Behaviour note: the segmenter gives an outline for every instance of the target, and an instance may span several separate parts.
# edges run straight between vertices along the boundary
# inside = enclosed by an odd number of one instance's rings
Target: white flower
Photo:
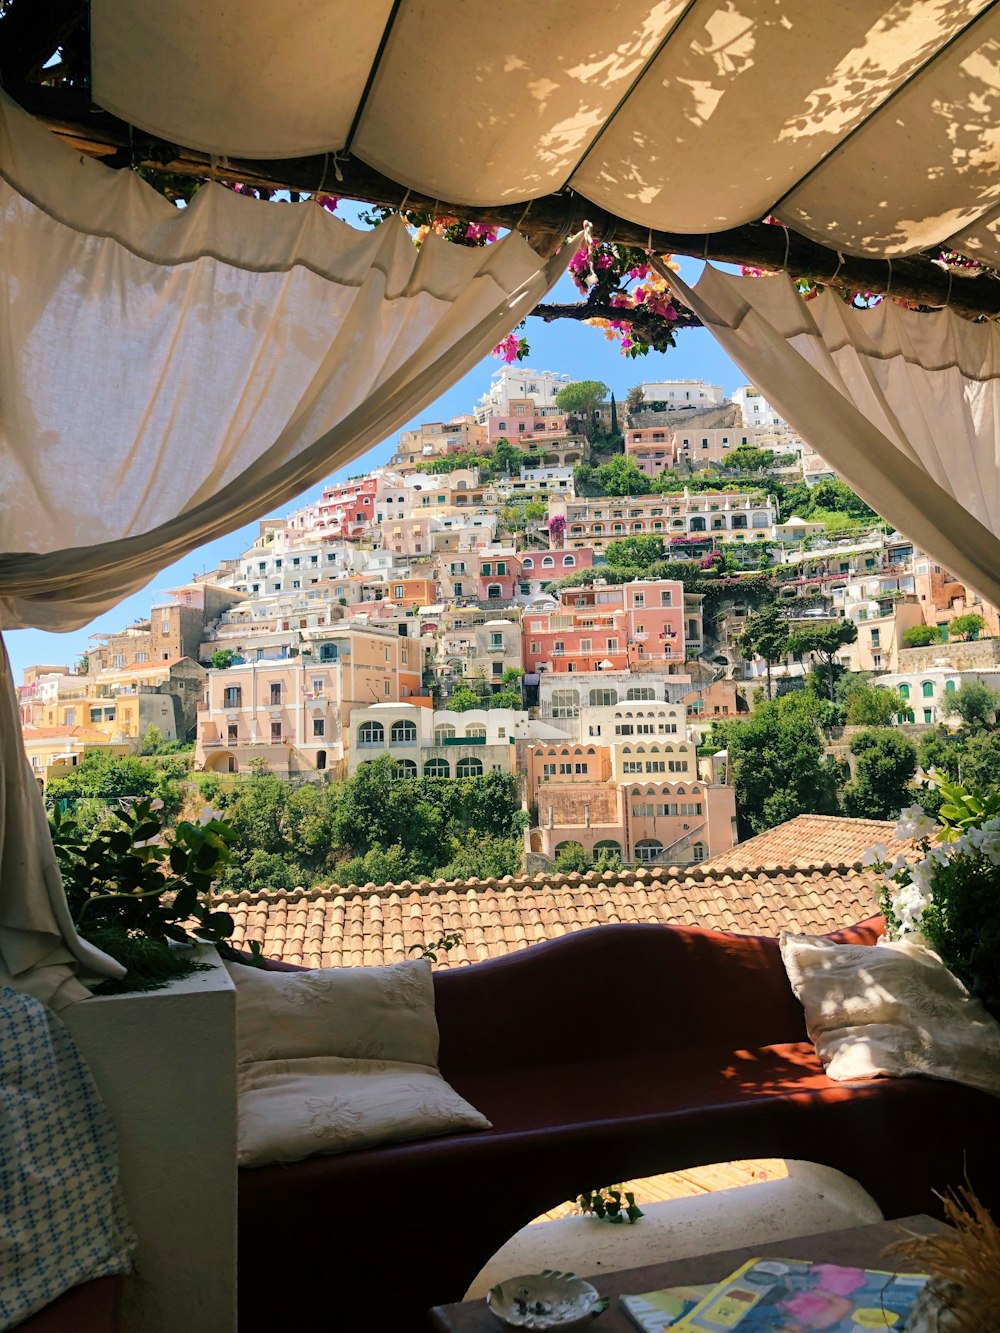
[[[159,810],[164,808],[164,800],[157,798],[150,803],[150,810],[153,811]]]
[[[883,843],[879,842],[865,851],[862,855],[861,860],[861,864],[867,866],[872,866],[884,863],[887,853],[887,846]]]
[[[904,855],[898,854],[892,863],[886,868],[886,874],[889,878],[907,870],[909,863]]]
[[[209,805],[205,805],[198,820],[199,826],[204,826],[219,817],[217,813]]]
[[[928,839],[935,835],[938,829],[937,821],[926,814],[919,805],[915,804],[900,811],[899,818],[895,828],[895,836],[902,840],[912,839],[919,840]]]

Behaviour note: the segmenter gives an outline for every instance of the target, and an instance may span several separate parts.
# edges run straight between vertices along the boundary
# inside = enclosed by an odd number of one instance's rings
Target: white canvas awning
[[[93,94],[97,104],[162,139],[223,157],[278,158],[347,151],[406,188],[443,201],[474,206],[529,201],[568,187],[617,216],[654,229],[688,233],[724,231],[774,213],[793,229],[832,248],[859,255],[894,256],[946,242],[993,263],[1000,262],[1000,115],[1000,10],[988,0],[779,0],[616,0],[584,0],[571,8],[514,0],[487,14],[471,0],[308,1],[289,8],[269,0],[244,0],[237,5],[191,0],[153,6],[145,0],[92,0]]]

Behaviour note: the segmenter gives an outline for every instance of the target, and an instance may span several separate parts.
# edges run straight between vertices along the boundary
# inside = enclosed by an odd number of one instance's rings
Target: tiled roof
[[[703,862],[702,869],[755,870],[759,868],[819,868],[839,865],[858,866],[865,851],[878,843],[885,844],[890,860],[900,853],[905,855],[913,849],[913,841],[900,841],[894,835],[895,822],[808,814],[804,814],[783,823]]]
[[[78,739],[83,741],[110,744],[111,738],[109,734],[99,729],[77,724],[66,726],[39,726],[23,725],[22,735],[25,742],[49,739]]]
[[[874,875],[842,866],[830,871],[731,874],[674,868],[602,873],[508,877],[498,880],[412,884],[266,892],[219,896],[216,907],[231,913],[235,922],[234,946],[244,948],[258,940],[266,956],[309,966],[374,965],[404,960],[412,944],[426,945],[453,931],[462,935],[462,944],[438,958],[442,965],[463,964],[504,954],[540,941],[601,924],[644,922],[697,925],[744,934],[776,935],[782,928],[817,934],[860,921],[878,913]]]

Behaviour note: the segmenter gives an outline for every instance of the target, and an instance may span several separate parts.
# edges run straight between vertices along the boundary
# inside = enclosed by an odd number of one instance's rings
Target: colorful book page
[[[619,1298],[619,1306],[643,1333],[662,1333],[665,1329],[675,1326],[682,1317],[697,1306],[715,1287],[708,1285],[676,1287],[634,1295],[624,1295]]]
[[[847,1333],[891,1329],[903,1333],[909,1311],[928,1278],[922,1275],[902,1275],[874,1270],[793,1260],[759,1259],[749,1261],[673,1325],[678,1330],[698,1330],[702,1333]]]

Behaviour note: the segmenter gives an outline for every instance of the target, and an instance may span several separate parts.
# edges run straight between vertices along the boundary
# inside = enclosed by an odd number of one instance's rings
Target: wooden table
[[[635,1326],[617,1307],[618,1296],[676,1286],[721,1281],[747,1260],[761,1255],[873,1268],[880,1267],[883,1248],[901,1237],[904,1230],[927,1235],[944,1229],[944,1224],[924,1214],[891,1221],[720,1252],[589,1277],[602,1296],[611,1298],[609,1309],[594,1322],[594,1333],[636,1333]],[[501,1326],[488,1310],[483,1299],[435,1307],[429,1314],[431,1328],[441,1333],[497,1333]],[[600,1223],[595,1222],[595,1239]]]

